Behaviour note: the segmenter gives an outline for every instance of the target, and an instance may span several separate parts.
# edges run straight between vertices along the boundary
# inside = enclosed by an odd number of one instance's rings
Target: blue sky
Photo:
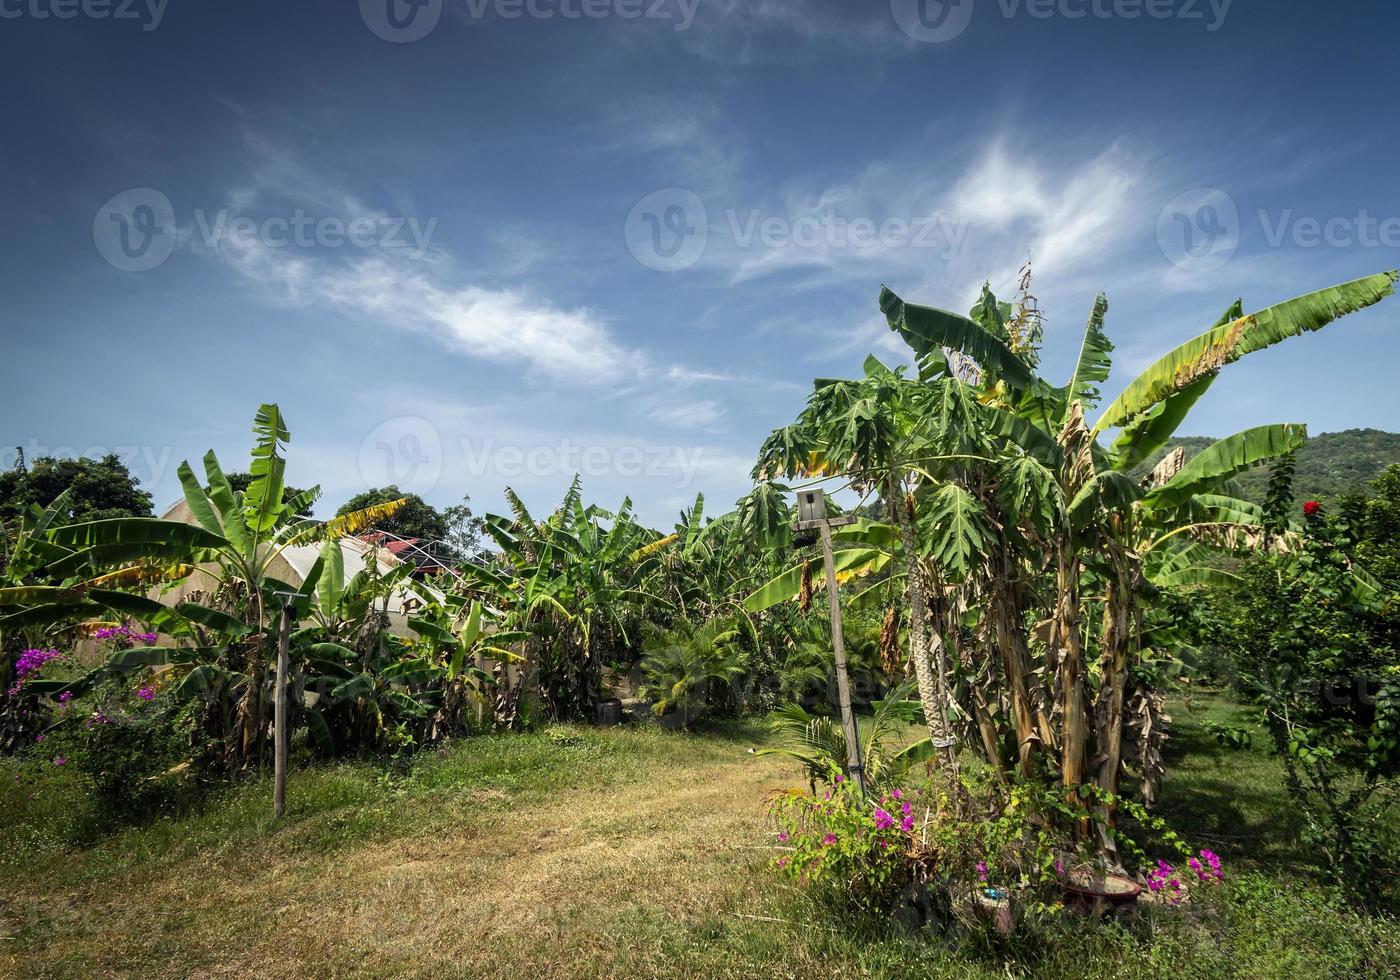
[[[37,452],[121,451],[162,506],[178,496],[175,465],[215,447],[228,468],[243,468],[256,404],[278,400],[293,430],[288,479],[324,487],[323,513],[363,487],[395,480],[442,505],[470,492],[477,510],[501,510],[505,484],[544,511],[582,469],[587,497],[610,506],[630,493],[643,518],[662,525],[703,489],[716,513],[743,492],[758,443],[800,409],[813,377],[856,374],[866,353],[901,357],[875,303],[882,281],[911,300],[965,311],[985,278],[1007,299],[1028,254],[1047,321],[1046,375],[1067,375],[1095,292],[1107,291],[1116,356],[1110,396],[1158,353],[1207,327],[1237,295],[1251,309],[1400,264],[1400,196],[1392,174],[1400,138],[1389,116],[1397,85],[1382,42],[1398,26],[1393,4],[1202,0],[970,0],[918,9],[916,0],[442,0],[353,2],[0,0],[0,76],[4,81],[0,192],[10,221],[0,279],[6,387],[0,444]],[[1186,427],[1214,436],[1270,421],[1306,422],[1314,433],[1358,426],[1400,429],[1400,298],[1231,367]]]

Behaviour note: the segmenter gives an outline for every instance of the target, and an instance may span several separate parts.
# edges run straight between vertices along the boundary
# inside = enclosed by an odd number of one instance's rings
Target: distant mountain
[[[1314,436],[1298,451],[1294,487],[1295,499],[1328,501],[1348,491],[1362,488],[1387,466],[1400,463],[1400,434],[1373,429],[1353,429]],[[1212,438],[1190,436],[1176,439],[1131,472],[1137,478],[1143,477],[1170,451],[1182,445],[1188,459],[1216,441]],[[1267,492],[1270,468],[1265,464],[1237,477],[1246,499],[1262,504]]]

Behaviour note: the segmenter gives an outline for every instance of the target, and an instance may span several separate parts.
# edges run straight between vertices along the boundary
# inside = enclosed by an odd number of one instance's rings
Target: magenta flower
[[[822,844],[829,846],[837,843],[837,836],[833,833],[827,833],[822,840]]]
[[[155,695],[154,689],[148,685],[144,685],[137,691],[137,695],[141,700],[150,701],[154,699]]]
[[[60,766],[65,765],[67,761],[65,757],[61,756],[56,756],[53,760],[53,766]]]
[[[906,816],[910,815],[912,811],[912,807],[910,803],[906,802],[902,804],[901,809],[902,813]]]
[[[982,860],[978,860],[976,867],[979,881],[985,883],[988,879],[988,868],[986,862]]]
[[[892,793],[892,797],[896,800],[902,799],[902,794],[899,789],[895,789]]]
[[[38,734],[35,738],[35,742],[38,743],[42,742],[45,738],[45,734]]]
[[[915,821],[912,815],[906,815],[901,822],[901,829],[906,833],[910,833],[914,830]]]
[[[22,652],[15,662],[15,681],[8,690],[8,695],[13,697],[17,694],[25,681],[32,675],[36,673],[47,663],[62,656],[59,651],[51,649],[27,649]]]
[[[72,699],[73,695],[71,691],[64,691],[59,694],[57,699],[60,704],[66,705]]]
[[[842,774],[836,774],[834,780],[835,783],[838,784],[844,782],[845,778]]]
[[[878,806],[875,810],[875,821],[877,829],[885,830],[890,828],[895,824],[890,814]]]
[[[788,832],[785,830],[779,832],[778,837],[780,841],[786,843],[789,838]]]

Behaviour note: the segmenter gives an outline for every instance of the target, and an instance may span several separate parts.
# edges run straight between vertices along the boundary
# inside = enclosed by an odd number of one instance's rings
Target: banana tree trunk
[[[1053,746],[1054,740],[1048,716],[1042,708],[1032,703],[1029,685],[1029,645],[1026,638],[1021,597],[1013,578],[1017,571],[1013,556],[1002,555],[997,566],[991,569],[991,580],[988,592],[988,611],[1005,676],[1012,718],[1016,730],[1018,763],[1023,775],[1031,775],[1036,745]]]
[[[1079,562],[1072,555],[1070,542],[1062,541],[1060,547],[1057,571],[1057,595],[1052,634],[1054,646],[1059,652],[1059,687],[1061,695],[1063,730],[1061,764],[1062,785],[1077,799],[1079,786],[1084,782],[1089,725],[1085,699],[1082,640],[1080,635]]]
[[[1099,764],[1095,784],[1109,796],[1116,796],[1122,757],[1125,691],[1130,663],[1132,640],[1134,569],[1129,558],[1114,562],[1114,572],[1107,583],[1103,624],[1102,677],[1097,708]],[[1100,807],[1100,817],[1109,828],[1116,824],[1117,806],[1111,802]]]
[[[988,672],[979,672],[969,656],[963,655],[962,662],[965,675],[969,677],[969,699],[980,739],[985,760],[994,770],[1000,782],[1005,783],[1009,775],[1009,768],[1002,753],[1002,740],[989,704],[987,692],[991,685],[991,679],[988,675],[992,668],[989,662],[986,666]]]

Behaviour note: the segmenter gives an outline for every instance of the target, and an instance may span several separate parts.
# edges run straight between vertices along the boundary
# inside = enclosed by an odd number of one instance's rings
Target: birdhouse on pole
[[[856,517],[849,515],[831,518],[827,517],[827,509],[824,491],[820,489],[804,489],[797,492],[797,519],[794,525],[794,530],[800,532],[826,527],[831,528],[849,525],[856,522]]]
[[[820,521],[826,517],[826,510],[825,495],[823,489],[811,489],[798,492],[798,518],[799,526]]]
[[[832,546],[831,527],[853,524],[856,519],[851,516],[827,518],[824,492],[820,489],[805,489],[797,491],[798,519],[794,529],[799,532],[819,531],[822,550],[829,607],[836,679],[847,753],[846,773],[863,796],[867,793],[867,785],[857,722],[852,708],[839,598],[839,590]]]

